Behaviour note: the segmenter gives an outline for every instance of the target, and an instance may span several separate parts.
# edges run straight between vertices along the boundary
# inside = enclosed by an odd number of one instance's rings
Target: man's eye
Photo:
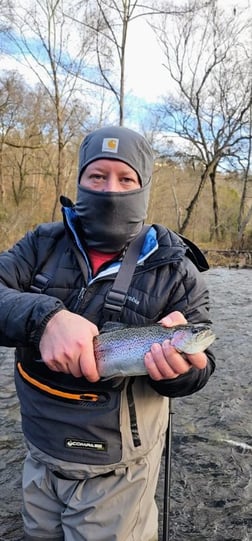
[[[99,180],[103,180],[104,178],[104,176],[100,174],[93,174],[89,177],[92,179]]]
[[[133,183],[134,182],[133,179],[132,179],[128,177],[124,177],[121,181],[121,182],[128,183]]]

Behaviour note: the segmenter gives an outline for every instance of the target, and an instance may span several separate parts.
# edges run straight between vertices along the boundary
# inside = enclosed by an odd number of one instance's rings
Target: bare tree
[[[203,168],[200,181],[191,200],[187,206],[180,230],[183,234],[190,221],[191,216],[200,195],[207,181],[211,181],[214,223],[213,230],[217,239],[219,232],[218,205],[216,182],[217,168],[224,164],[228,156],[235,155],[241,147],[241,143],[249,138],[247,129],[251,104],[251,72],[249,68],[252,58],[247,52],[246,42],[251,31],[251,20],[247,11],[247,18],[237,10],[230,15],[216,7],[216,2],[212,0],[211,5],[195,13],[193,10],[182,18],[178,16],[163,17],[162,24],[155,30],[166,57],[166,68],[173,90],[169,96],[165,96],[163,103],[158,111],[161,119],[161,128],[164,133],[179,135],[181,152],[200,164]]]
[[[243,169],[243,187],[239,211],[237,229],[237,244],[239,248],[243,248],[245,230],[249,222],[252,217],[252,205],[250,204],[246,210],[247,191],[249,179],[251,179],[252,152],[252,98],[251,103],[249,114],[248,138],[247,151],[247,160],[242,160],[241,165]],[[252,87],[251,89],[251,95],[252,93]],[[251,75],[252,78],[252,72]]]
[[[16,127],[20,119],[23,108],[23,103],[25,92],[25,86],[21,77],[14,73],[8,72],[10,73],[3,73],[0,82],[0,202],[5,204],[6,185],[4,181],[5,168],[4,165],[4,147],[9,144],[7,143],[14,144],[13,137],[15,137],[16,131]]]
[[[135,19],[144,17],[146,21],[150,20],[156,15],[160,16],[164,14],[181,14],[186,13],[192,9],[186,2],[177,6],[171,1],[166,0],[158,4],[152,0],[94,0],[92,6],[96,4],[96,13],[93,12],[88,22],[85,19],[81,14],[82,1],[79,5],[78,18],[69,15],[75,21],[82,22],[83,26],[91,30],[95,37],[95,44],[96,62],[97,69],[86,81],[94,85],[102,87],[113,95],[116,101],[119,113],[118,112],[119,125],[123,125],[125,120],[125,84],[126,58],[129,26]],[[198,2],[198,9],[201,9],[201,2]]]
[[[11,27],[13,4],[11,0],[0,0],[0,10],[1,14],[0,25],[0,33],[4,33],[5,32]],[[0,42],[0,50],[4,50],[4,47],[2,39]]]
[[[27,194],[31,194],[36,185],[32,186],[32,178],[40,173],[39,168],[40,163],[38,156],[40,150],[44,144],[44,139],[43,132],[48,131],[48,125],[47,120],[43,113],[43,100],[40,92],[31,90],[24,82],[22,78],[15,73],[9,73],[1,80],[0,95],[0,156],[1,166],[0,171],[1,201],[6,209],[10,198],[10,186],[14,201],[17,207],[25,199]]]
[[[72,20],[80,22],[91,31],[95,39],[95,46],[94,51],[96,56],[95,63],[97,69],[92,72],[88,78],[84,77],[87,82],[106,90],[113,94],[119,109],[119,125],[124,125],[125,105],[124,107],[125,94],[125,56],[129,22],[139,15],[138,4],[138,0],[120,0],[116,2],[115,0],[95,0],[96,10],[87,22],[83,16],[80,9],[78,13],[78,19],[70,15]]]
[[[14,23],[13,30],[9,33],[9,37],[14,43],[21,62],[32,71],[35,78],[44,88],[50,102],[50,112],[55,123],[54,142],[57,149],[56,156],[55,181],[55,197],[52,210],[52,219],[55,219],[58,200],[66,181],[64,158],[64,149],[75,133],[75,128],[80,130],[80,121],[83,125],[88,114],[88,107],[81,109],[82,119],[76,114],[77,103],[76,96],[81,96],[79,85],[78,74],[82,68],[90,47],[90,40],[87,36],[79,41],[79,49],[77,49],[76,41],[73,37],[73,29],[70,27],[63,8],[63,0],[36,0],[29,5],[14,12]]]

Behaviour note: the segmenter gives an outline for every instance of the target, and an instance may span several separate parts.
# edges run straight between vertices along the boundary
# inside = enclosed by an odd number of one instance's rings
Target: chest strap
[[[126,301],[128,289],[132,278],[143,243],[145,237],[147,232],[151,226],[149,225],[144,225],[141,231],[129,245],[126,252],[119,270],[112,287],[106,296],[103,309],[106,321],[119,321],[121,311]]]

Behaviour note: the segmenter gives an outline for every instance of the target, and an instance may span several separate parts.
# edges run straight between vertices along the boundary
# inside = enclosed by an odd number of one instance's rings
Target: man
[[[87,135],[80,148],[78,183],[76,205],[62,197],[63,223],[42,224],[34,232],[30,232],[11,249],[0,256],[0,317],[1,345],[17,348],[15,378],[21,409],[23,429],[28,448],[23,475],[23,521],[26,541],[48,540],[53,541],[157,541],[157,511],[154,499],[168,418],[167,398],[195,393],[205,385],[214,369],[213,355],[210,351],[189,355],[180,355],[166,339],[162,344],[153,344],[144,360],[148,375],[134,378],[116,378],[106,381],[100,379],[94,355],[93,339],[103,327],[107,319],[104,303],[117,275],[128,247],[141,231],[146,218],[153,163],[152,151],[144,137],[134,131],[120,127],[105,127]],[[159,225],[153,225],[146,233],[125,303],[120,314],[120,322],[130,325],[144,325],[160,321],[166,326],[188,322],[209,322],[208,292],[202,276],[191,259],[194,255],[188,247],[176,234]]]

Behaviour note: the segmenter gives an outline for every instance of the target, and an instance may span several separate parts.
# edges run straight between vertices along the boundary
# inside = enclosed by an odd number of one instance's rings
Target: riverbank
[[[225,268],[247,269],[252,269],[252,252],[247,250],[234,250],[208,249],[204,249],[203,252],[209,264],[210,268],[222,267]]]

